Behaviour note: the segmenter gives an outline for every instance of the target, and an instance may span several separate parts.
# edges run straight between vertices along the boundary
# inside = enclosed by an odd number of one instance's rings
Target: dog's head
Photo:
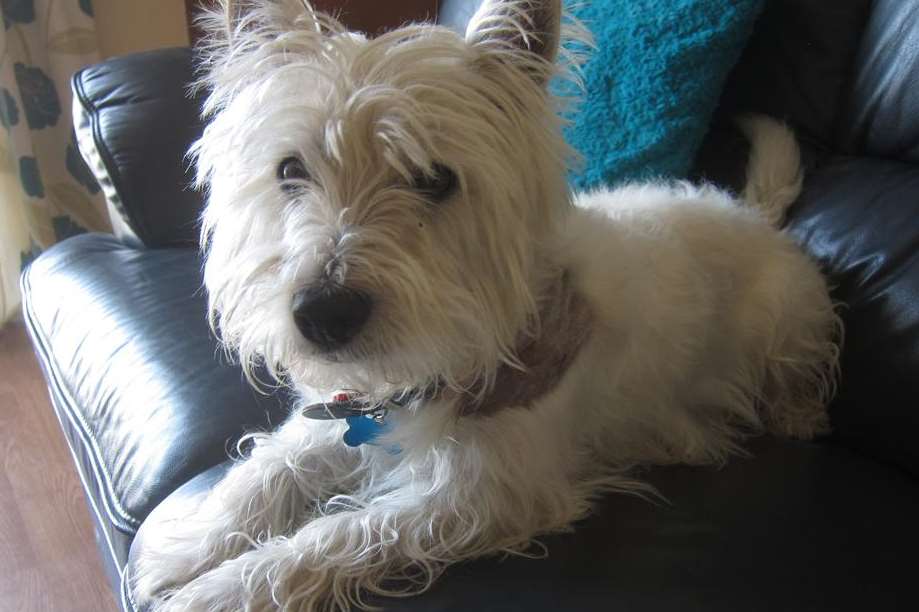
[[[486,381],[502,361],[513,360],[516,340],[533,325],[538,290],[546,275],[554,229],[568,202],[565,174],[567,154],[547,82],[558,70],[561,0],[486,0],[463,36],[434,25],[410,25],[373,39],[347,32],[337,22],[312,10],[304,0],[223,0],[221,7],[204,17],[210,40],[204,49],[204,84],[210,91],[205,111],[210,121],[195,149],[200,183],[208,192],[202,239],[206,252],[205,278],[212,316],[226,345],[237,351],[247,371],[260,362],[295,383],[321,389],[356,388],[375,395],[438,381],[459,387]]]

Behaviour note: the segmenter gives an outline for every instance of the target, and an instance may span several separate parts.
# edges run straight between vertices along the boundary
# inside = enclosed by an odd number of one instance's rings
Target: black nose
[[[372,309],[372,301],[368,295],[362,292],[332,284],[326,284],[321,286],[311,287],[301,290],[294,294],[292,304],[292,312],[295,323],[304,338],[325,350],[333,350],[344,346],[354,338],[367,321]]]

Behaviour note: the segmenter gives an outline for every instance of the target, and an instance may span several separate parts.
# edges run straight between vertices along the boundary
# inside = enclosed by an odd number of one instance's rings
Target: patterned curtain
[[[108,222],[100,190],[78,152],[72,127],[70,78],[77,69],[99,60],[91,0],[0,0],[4,28],[0,32],[0,173],[0,325],[18,311],[19,301],[18,279],[21,271],[44,249],[58,241],[89,230],[107,230]]]

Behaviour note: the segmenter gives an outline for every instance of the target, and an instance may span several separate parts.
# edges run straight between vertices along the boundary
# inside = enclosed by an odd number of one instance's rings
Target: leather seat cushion
[[[830,411],[835,440],[886,461],[891,461],[919,476],[919,413],[916,409],[919,387],[919,255],[919,166],[881,159],[837,157],[810,171],[804,189],[790,216],[790,231],[823,265],[832,285],[834,297],[841,303],[840,313],[845,325],[841,383]]]
[[[46,251],[23,275],[24,311],[60,416],[92,502],[107,526],[125,535],[127,544],[149,512],[176,488],[199,473],[225,460],[235,441],[245,429],[272,427],[282,421],[287,412],[288,398],[258,395],[243,379],[238,368],[223,360],[205,318],[205,296],[201,288],[200,261],[193,249],[140,250],[127,247],[109,235],[87,234],[63,242]]]
[[[428,592],[415,598],[381,602],[389,612],[505,611],[574,610],[684,611],[861,610],[913,609],[919,600],[913,585],[912,559],[919,546],[919,489],[905,473],[865,458],[845,448],[762,438],[751,443],[753,458],[735,458],[723,469],[678,466],[651,470],[646,476],[670,502],[655,502],[617,494],[598,501],[596,513],[576,526],[573,532],[541,538],[548,551],[547,559],[517,557],[481,559],[452,567]],[[130,555],[133,560],[174,518],[185,516],[225,469],[221,465],[184,486],[153,512],[138,534]]]

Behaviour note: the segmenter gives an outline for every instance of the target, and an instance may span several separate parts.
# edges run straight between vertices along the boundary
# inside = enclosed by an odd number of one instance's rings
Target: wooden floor
[[[118,609],[108,586],[96,548],[88,510],[81,490],[79,477],[50,404],[46,387],[22,323],[12,323],[0,330],[0,612],[111,612]]]

